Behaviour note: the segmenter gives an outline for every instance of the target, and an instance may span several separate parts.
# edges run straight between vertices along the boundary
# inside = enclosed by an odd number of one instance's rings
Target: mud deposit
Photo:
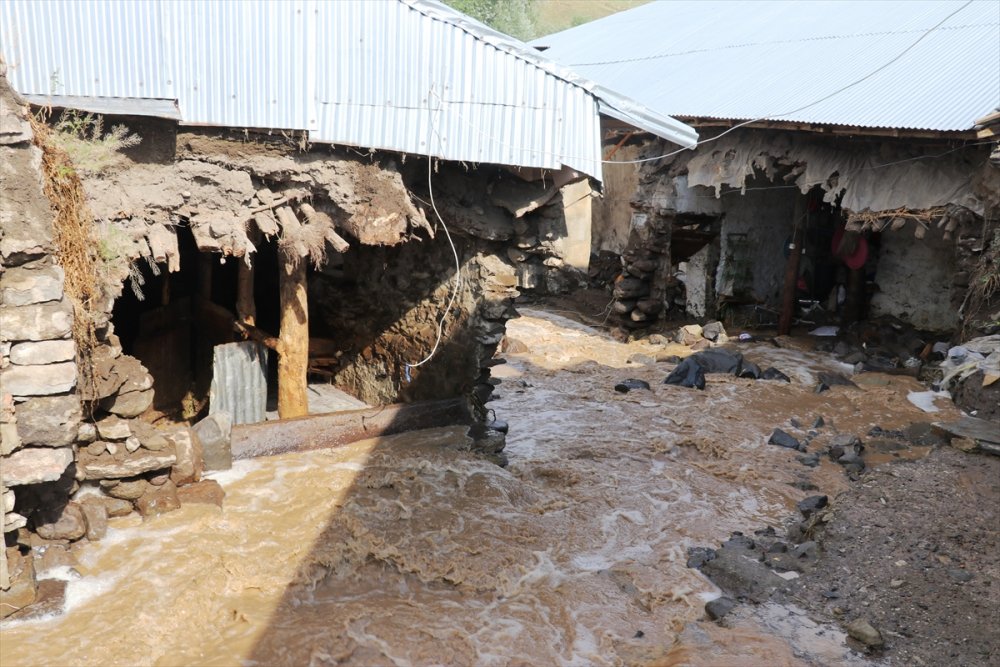
[[[765,443],[777,425],[802,438],[789,419],[808,424],[821,414],[828,426],[809,446],[813,452],[833,433],[899,428],[927,416],[905,398],[921,388],[910,378],[884,378],[887,383],[813,393],[817,372],[846,370],[831,359],[794,349],[755,345],[740,348],[747,358],[788,373],[791,384],[711,376],[705,392],[661,384],[673,365],[652,359],[688,351],[638,344],[624,345],[558,315],[529,310],[507,327],[518,352],[493,370],[502,380],[493,409],[511,425],[505,470],[468,453],[468,440],[460,429],[442,429],[362,442],[342,448],[242,462],[218,478],[227,491],[225,509],[190,506],[139,525],[128,519],[113,526],[108,539],[79,549],[81,580],[69,573],[67,614],[5,624],[0,649],[2,665],[497,665],[830,665],[856,661],[839,631],[783,610],[772,618],[735,618],[724,628],[704,619],[704,603],[719,594],[712,583],[685,564],[687,547],[719,543],[733,531],[778,526],[814,484],[831,498],[851,485],[838,465],[825,459],[814,469],[796,462],[797,452]],[[613,385],[627,378],[646,380],[652,389],[618,393]],[[934,418],[956,417],[954,408],[942,401]],[[639,352],[647,363],[628,363]]]

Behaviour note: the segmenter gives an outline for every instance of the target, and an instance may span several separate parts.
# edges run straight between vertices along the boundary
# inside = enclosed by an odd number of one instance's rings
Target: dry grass
[[[38,118],[31,116],[30,121],[34,135],[34,143],[42,150],[42,166],[44,177],[44,191],[56,212],[54,231],[59,263],[65,271],[65,291],[72,304],[74,312],[72,333],[77,347],[78,369],[81,385],[94,386],[93,352],[98,345],[95,314],[101,312],[106,293],[102,279],[102,262],[91,213],[88,208],[82,184],[70,157],[53,137],[54,131]]]

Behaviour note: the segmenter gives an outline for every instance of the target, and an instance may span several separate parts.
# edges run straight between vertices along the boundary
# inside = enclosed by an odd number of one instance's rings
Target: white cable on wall
[[[443,335],[443,329],[445,320],[450,313],[461,287],[461,263],[454,242],[446,225],[436,206],[433,190],[432,180],[434,156],[431,147],[431,135],[437,136],[440,146],[440,137],[435,128],[435,120],[441,107],[439,103],[436,108],[431,109],[431,96],[437,97],[432,86],[428,96],[429,126],[427,145],[427,158],[428,162],[427,181],[431,207],[437,219],[444,231],[454,257],[456,270],[454,286],[447,306],[438,323],[436,339],[433,347],[426,357],[419,362],[405,364],[404,369],[406,383],[411,381],[410,371],[430,361],[435,355],[440,345]]]

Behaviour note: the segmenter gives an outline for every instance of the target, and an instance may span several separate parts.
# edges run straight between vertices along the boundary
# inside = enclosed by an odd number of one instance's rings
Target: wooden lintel
[[[362,440],[409,431],[461,424],[470,424],[472,420],[466,401],[460,398],[394,405],[309,416],[291,420],[235,426],[232,432],[232,452],[236,460],[296,451],[304,451],[339,446]]]
[[[233,323],[234,330],[242,335],[246,338],[260,343],[266,347],[275,351],[281,354],[281,340],[249,323],[236,320]]]

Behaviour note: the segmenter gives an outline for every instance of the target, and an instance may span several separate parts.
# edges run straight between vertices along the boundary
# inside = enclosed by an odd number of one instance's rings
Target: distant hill
[[[539,37],[564,30],[622,11],[646,4],[649,0],[538,0],[536,4],[535,36]]]

